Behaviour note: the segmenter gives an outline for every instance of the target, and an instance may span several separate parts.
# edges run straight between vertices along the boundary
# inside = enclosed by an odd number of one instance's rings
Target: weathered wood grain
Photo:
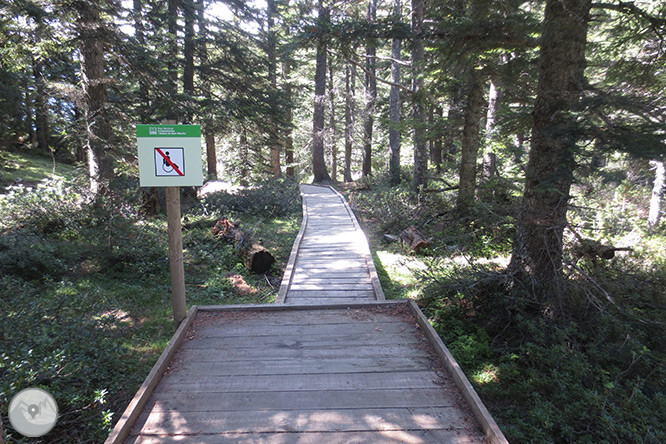
[[[436,408],[403,408],[320,410],[262,411],[232,411],[221,415],[217,412],[178,412],[144,413],[138,421],[142,426],[142,435],[182,435],[204,429],[207,434],[244,433],[267,433],[300,431],[309,433],[316,432],[336,432],[343,429],[349,432],[416,430],[464,429],[468,426],[467,418],[456,409],[448,407]]]
[[[198,432],[193,433],[183,436],[144,436],[138,437],[130,444],[160,444],[181,443],[185,440],[199,444],[217,444],[222,443],[235,444],[239,443],[248,444],[399,444],[413,443],[420,444],[471,444],[480,442],[469,436],[468,432],[455,429],[435,430],[427,430],[417,429],[410,430],[370,432],[364,431],[303,433],[293,432],[265,433],[231,433],[208,435]]]

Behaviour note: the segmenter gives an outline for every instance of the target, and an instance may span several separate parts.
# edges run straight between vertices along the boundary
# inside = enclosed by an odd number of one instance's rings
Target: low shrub
[[[290,215],[301,211],[300,192],[298,184],[290,179],[274,179],[263,181],[252,187],[243,188],[235,193],[220,192],[211,194],[201,201],[209,213],[220,214],[225,214],[230,211],[252,214],[268,218]]]

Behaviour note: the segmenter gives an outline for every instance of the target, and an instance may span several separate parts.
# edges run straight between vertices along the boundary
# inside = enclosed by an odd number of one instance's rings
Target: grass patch
[[[15,185],[22,184],[26,186],[34,186],[46,179],[47,180],[62,180],[73,181],[79,174],[77,168],[73,166],[59,162],[54,162],[51,157],[39,156],[9,151],[0,151],[0,188]]]

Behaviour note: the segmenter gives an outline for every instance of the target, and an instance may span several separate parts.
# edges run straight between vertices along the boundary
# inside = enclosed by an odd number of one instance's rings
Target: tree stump
[[[212,230],[213,234],[221,238],[226,242],[235,245],[236,248],[246,267],[253,272],[261,274],[267,272],[275,261],[275,259],[269,251],[260,242],[254,242],[250,234],[240,229],[238,225],[225,218],[223,218],[216,223]]]
[[[407,247],[412,253],[417,253],[426,248],[429,248],[432,244],[416,227],[412,226],[404,230],[400,233],[399,237],[403,245]]]

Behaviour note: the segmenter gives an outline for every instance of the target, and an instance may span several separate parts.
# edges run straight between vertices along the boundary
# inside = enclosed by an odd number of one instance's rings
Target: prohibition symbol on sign
[[[184,153],[184,148],[180,147],[164,147],[162,148],[154,148],[155,168],[155,172],[156,176],[185,176]]]

